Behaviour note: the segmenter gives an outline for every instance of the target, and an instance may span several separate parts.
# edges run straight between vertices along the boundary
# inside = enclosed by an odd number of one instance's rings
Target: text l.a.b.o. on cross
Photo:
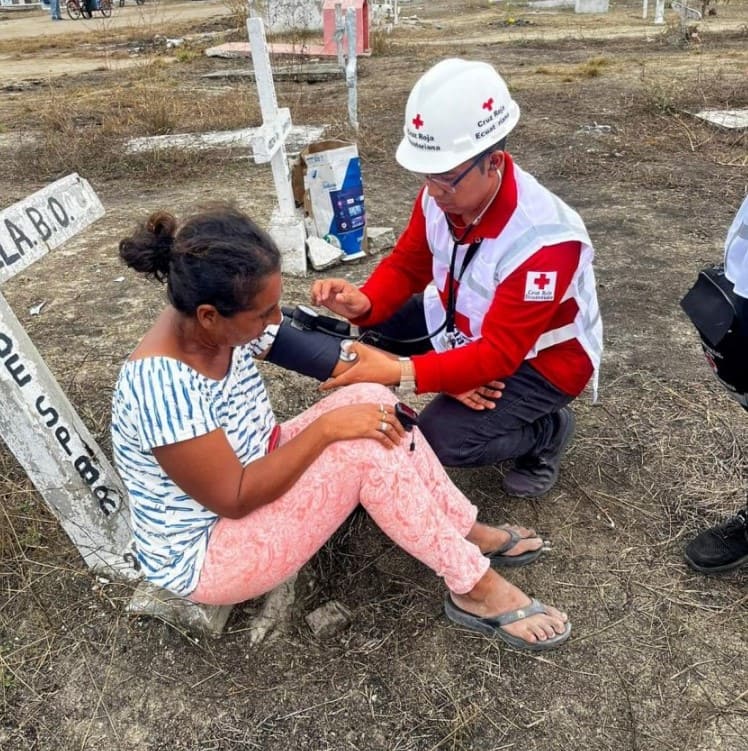
[[[0,265],[11,266],[19,261],[29,252],[41,243],[46,243],[52,238],[53,234],[68,227],[74,219],[68,212],[63,203],[51,195],[42,209],[31,206],[25,208],[20,217],[14,221],[8,218],[3,219],[3,227],[0,227]]]

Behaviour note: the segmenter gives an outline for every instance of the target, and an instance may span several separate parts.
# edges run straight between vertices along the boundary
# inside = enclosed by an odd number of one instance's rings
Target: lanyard
[[[448,282],[448,289],[446,311],[446,328],[448,337],[453,337],[455,325],[455,319],[457,295],[457,288],[468,266],[475,256],[482,242],[482,238],[470,243],[467,249],[460,268],[459,275],[455,278],[455,270],[458,241],[454,240],[450,263]]]
[[[449,284],[445,324],[447,331],[446,335],[452,346],[455,346],[454,330],[457,292],[456,285],[459,285],[464,273],[480,247],[483,239],[478,239],[470,243],[462,262],[459,276],[455,278],[455,268],[457,249],[474,227],[478,224],[494,201],[500,190],[502,183],[503,173],[501,169],[497,168],[498,179],[497,186],[488,200],[483,207],[473,219],[471,223],[467,225],[459,238],[455,236],[455,228],[445,211],[444,215],[450,230],[453,241],[453,245],[448,280]]]

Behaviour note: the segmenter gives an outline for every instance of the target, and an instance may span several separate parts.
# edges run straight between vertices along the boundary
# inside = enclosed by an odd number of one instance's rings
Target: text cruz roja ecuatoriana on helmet
[[[481,140],[495,131],[509,118],[510,114],[506,109],[505,104],[501,106],[493,110],[489,116],[478,120],[476,125],[479,129],[474,136],[475,140]]]
[[[504,104],[499,107],[494,109],[487,117],[482,118],[477,121],[476,126],[479,130],[474,133],[474,140],[481,140],[497,130],[511,115]],[[409,127],[406,134],[414,147],[429,151],[440,151],[443,147],[435,142],[435,137],[427,133],[422,133]]]

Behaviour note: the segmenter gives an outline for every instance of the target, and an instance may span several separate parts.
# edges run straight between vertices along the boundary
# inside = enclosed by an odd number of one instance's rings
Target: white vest
[[[593,398],[597,399],[597,383],[602,351],[602,324],[596,296],[596,286],[592,263],[594,253],[589,236],[579,215],[527,173],[514,165],[514,172],[517,185],[517,206],[499,237],[484,239],[460,281],[456,304],[456,312],[466,316],[470,324],[470,332],[455,332],[460,346],[480,337],[484,318],[494,298],[498,285],[540,249],[544,247],[570,241],[580,242],[582,247],[578,265],[569,287],[561,301],[574,298],[579,309],[573,323],[543,332],[526,356],[526,360],[535,357],[542,349],[576,338],[590,359],[594,368],[593,383]],[[424,190],[422,204],[425,219],[427,241],[433,256],[433,281],[424,291],[424,307],[428,331],[436,331],[445,322],[446,312],[438,291],[445,289],[452,254],[453,240],[444,213]],[[435,350],[442,353],[453,346],[443,329],[431,339]],[[454,268],[457,276],[469,245],[458,246]]]
[[[748,298],[748,197],[746,197],[736,215],[728,232],[725,247],[725,274],[728,280],[733,283],[735,293],[744,298]]]

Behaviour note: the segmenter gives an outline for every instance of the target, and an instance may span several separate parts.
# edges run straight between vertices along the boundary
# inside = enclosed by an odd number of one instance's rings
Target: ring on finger
[[[379,430],[384,433],[386,433],[389,428],[389,424],[383,420],[382,419],[379,426]]]

